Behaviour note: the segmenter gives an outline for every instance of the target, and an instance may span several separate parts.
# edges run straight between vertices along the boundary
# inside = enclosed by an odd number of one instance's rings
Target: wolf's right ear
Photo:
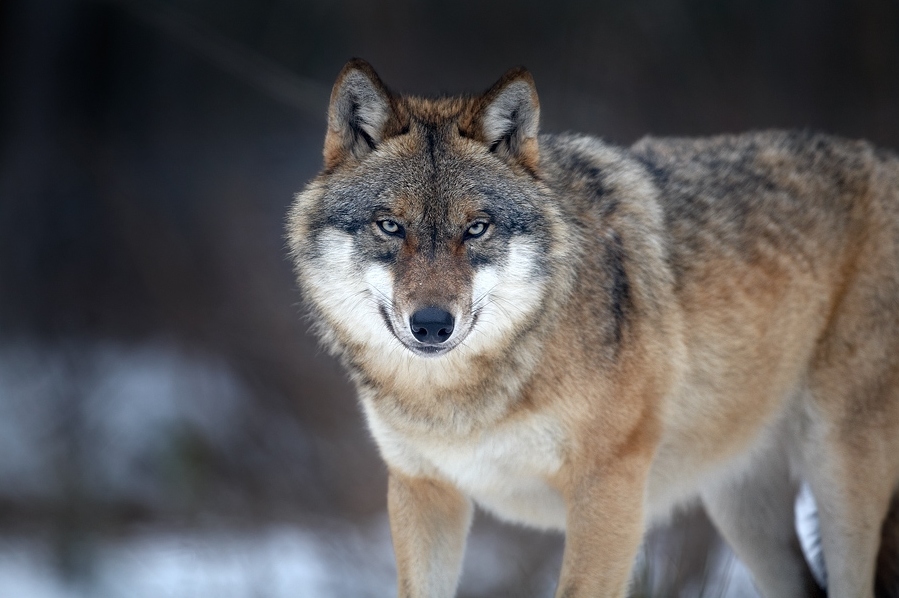
[[[509,71],[483,96],[480,118],[481,135],[494,153],[516,161],[533,171],[537,168],[539,156],[537,138],[539,126],[539,102],[533,78],[527,70],[519,67]]]
[[[360,159],[373,150],[384,137],[386,127],[392,113],[390,93],[371,66],[365,60],[353,59],[343,67],[332,89],[328,114],[328,129],[325,141],[324,156],[326,169],[332,168],[350,158]]]

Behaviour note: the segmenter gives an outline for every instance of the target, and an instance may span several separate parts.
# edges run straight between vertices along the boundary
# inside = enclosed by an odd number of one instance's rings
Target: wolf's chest
[[[492,430],[460,439],[404,437],[370,417],[369,422],[385,458],[391,465],[409,473],[422,474],[435,470],[486,509],[502,518],[543,528],[565,529],[565,509],[561,494],[546,481],[557,472],[562,463],[562,434],[552,422],[531,420],[523,423],[503,424]]]
[[[557,471],[560,461],[556,447],[549,446],[539,438],[510,438],[500,434],[491,434],[476,443],[469,445],[453,443],[442,446],[430,445],[422,448],[422,455],[483,507],[503,518],[547,528],[564,528],[565,520],[564,506],[560,494],[546,482],[546,477]]]

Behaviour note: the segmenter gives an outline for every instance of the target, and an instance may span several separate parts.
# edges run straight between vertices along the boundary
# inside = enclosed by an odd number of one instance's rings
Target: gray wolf
[[[386,87],[369,64],[354,59],[340,72],[330,100],[322,172],[297,197],[289,213],[288,239],[302,293],[321,341],[344,363],[358,391],[365,417],[389,470],[388,503],[401,597],[440,597],[454,594],[474,502],[503,519],[567,534],[557,597],[623,596],[645,528],[680,505],[699,499],[767,598],[823,595],[802,555],[792,522],[798,485],[808,483],[816,500],[830,597],[872,598],[877,568],[895,571],[895,499],[899,477],[899,157],[869,144],[804,132],[764,132],[702,139],[646,138],[624,149],[584,135],[540,135],[538,98],[532,76],[522,68],[510,71],[483,95],[431,98],[400,96]],[[897,592],[896,577],[879,577],[879,593]]]

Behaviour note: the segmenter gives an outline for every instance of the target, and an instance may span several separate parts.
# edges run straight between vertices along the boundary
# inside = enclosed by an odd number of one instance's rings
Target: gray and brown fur
[[[502,518],[567,532],[557,597],[623,596],[644,529],[682,504],[699,499],[767,598],[823,595],[803,558],[793,526],[793,502],[800,482],[807,481],[817,500],[830,597],[874,597],[875,567],[881,572],[878,593],[896,592],[896,514],[884,523],[899,482],[899,158],[863,143],[809,133],[766,132],[704,139],[644,139],[626,150],[583,135],[538,135],[539,105],[532,78],[524,69],[512,70],[481,96],[426,99],[394,95],[366,62],[355,60],[342,70],[331,95],[323,172],[298,195],[289,215],[288,236],[301,288],[322,341],[345,363],[357,387],[370,428],[390,471],[388,498],[401,596],[451,596],[455,592],[473,501]],[[456,326],[446,343],[426,345],[409,331],[409,315],[428,306],[453,315]]]

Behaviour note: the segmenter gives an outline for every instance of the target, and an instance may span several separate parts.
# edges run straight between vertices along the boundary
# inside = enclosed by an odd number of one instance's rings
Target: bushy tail
[[[893,497],[891,506],[882,528],[880,549],[878,555],[875,583],[875,598],[899,598],[899,494]],[[827,577],[821,544],[820,531],[817,508],[809,487],[804,484],[797,499],[796,508],[796,523],[803,551],[817,580],[822,587],[826,587]]]
[[[826,588],[827,578],[820,533],[820,528],[817,507],[810,488],[807,484],[803,484],[796,499],[795,510],[795,523],[802,550],[816,580],[821,588]]]

